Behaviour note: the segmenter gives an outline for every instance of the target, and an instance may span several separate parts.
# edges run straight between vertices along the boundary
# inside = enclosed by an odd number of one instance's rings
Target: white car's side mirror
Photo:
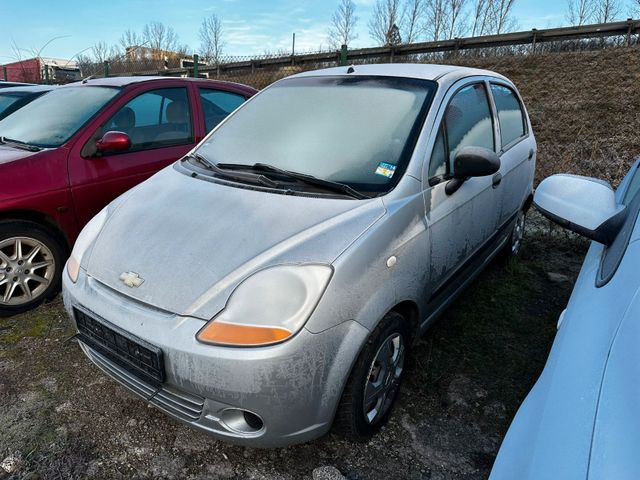
[[[593,178],[566,174],[557,174],[549,177],[542,181],[536,189],[533,202],[536,207],[543,215],[562,226],[574,232],[601,243],[608,245],[614,240],[624,221],[626,214],[625,206],[616,203],[614,192],[612,188],[607,182]]]

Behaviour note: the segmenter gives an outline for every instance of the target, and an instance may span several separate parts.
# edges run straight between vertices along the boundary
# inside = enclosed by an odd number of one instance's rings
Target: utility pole
[[[296,55],[295,54],[295,32],[293,33],[292,44],[292,56]]]

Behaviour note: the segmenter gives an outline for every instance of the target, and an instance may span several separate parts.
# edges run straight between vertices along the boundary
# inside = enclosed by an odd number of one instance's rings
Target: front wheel
[[[390,312],[383,319],[378,327],[372,333],[359,356],[348,380],[339,406],[334,425],[336,431],[353,440],[366,440],[374,434],[387,422],[399,392],[405,370],[405,361],[410,339],[410,334],[405,318],[394,312]]]
[[[58,239],[37,223],[23,221],[5,221],[0,223],[0,316],[5,317],[26,311],[53,297],[60,288],[62,265],[64,261],[65,250]]]

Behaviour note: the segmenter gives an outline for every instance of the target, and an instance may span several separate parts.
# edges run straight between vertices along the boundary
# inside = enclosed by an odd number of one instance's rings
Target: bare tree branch
[[[142,36],[144,43],[146,43],[151,50],[153,59],[158,60],[162,59],[167,53],[176,51],[178,47],[178,37],[173,28],[165,26],[163,23],[154,21],[145,25],[143,29]]]
[[[223,32],[222,19],[215,14],[214,14],[204,19],[201,25],[199,32],[201,43],[201,53],[209,63],[217,65],[221,62],[224,49],[226,43],[223,37],[224,30]]]
[[[429,39],[433,41],[443,40],[447,29],[448,20],[447,19],[447,4],[448,0],[426,0],[426,28]]]
[[[359,36],[355,31],[355,27],[359,18],[355,14],[356,4],[351,0],[341,0],[341,2],[332,16],[327,39],[330,46],[335,49],[339,48],[343,45],[348,45]]]
[[[426,27],[423,21],[426,14],[426,9],[425,0],[407,0],[405,7],[405,21],[403,26],[405,32],[404,37],[405,43],[413,43],[419,40],[426,33]]]
[[[598,23],[605,23],[610,22],[615,20],[620,16],[621,10],[619,0],[597,0],[596,9],[596,19]]]
[[[594,0],[568,0],[566,18],[571,25],[579,26],[587,24],[593,20],[594,12]]]
[[[400,0],[378,0],[375,4],[372,16],[369,22],[369,31],[371,38],[375,40],[381,45],[388,45],[393,44],[398,41],[398,37],[400,37],[399,27],[403,22],[404,13],[401,7]]]

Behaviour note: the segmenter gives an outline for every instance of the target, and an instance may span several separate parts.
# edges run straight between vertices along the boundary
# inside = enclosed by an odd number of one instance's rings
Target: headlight
[[[67,263],[67,271],[70,278],[74,283],[76,282],[79,274],[82,258],[87,249],[95,239],[102,228],[103,227],[107,217],[107,209],[105,208],[89,221],[80,233],[75,243],[70,257]]]
[[[203,342],[221,345],[244,346],[261,346],[280,342],[292,336],[302,328],[314,310],[328,283],[333,271],[331,267],[324,265],[282,265],[259,271],[245,280],[234,290],[224,309],[197,333],[196,338]]]

